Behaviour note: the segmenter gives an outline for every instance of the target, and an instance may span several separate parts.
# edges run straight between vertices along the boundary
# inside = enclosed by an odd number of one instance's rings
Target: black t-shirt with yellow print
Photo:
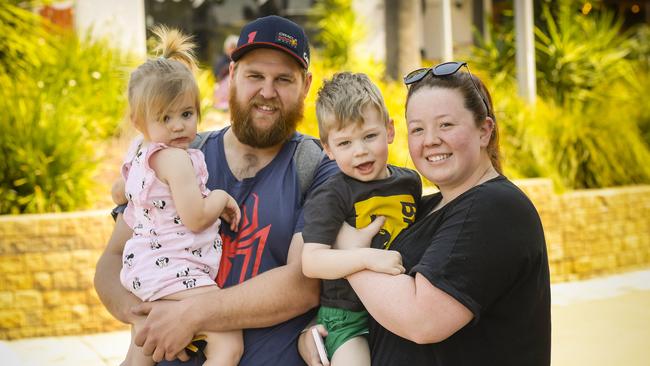
[[[387,219],[379,233],[373,238],[372,248],[389,249],[394,238],[415,220],[416,208],[421,195],[422,188],[419,176],[414,170],[388,165],[390,176],[379,180],[363,182],[340,173],[335,175],[310,194],[304,206],[304,214],[305,224],[302,234],[305,243],[318,243],[332,246],[344,221],[354,227],[361,228],[367,226],[376,216],[383,216]],[[365,309],[345,278],[337,280],[324,280],[320,305],[356,311]]]

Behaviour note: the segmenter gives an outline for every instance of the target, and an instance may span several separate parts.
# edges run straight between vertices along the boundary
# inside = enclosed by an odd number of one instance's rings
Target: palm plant
[[[647,143],[640,136],[643,121],[650,119],[638,100],[643,100],[650,78],[643,62],[643,47],[637,47],[629,33],[622,31],[621,21],[607,11],[593,12],[587,16],[575,13],[572,0],[555,3],[553,9],[547,1],[540,5],[542,15],[536,28],[536,60],[539,101],[535,109],[527,106],[517,98],[514,83],[514,39],[510,22],[493,29],[506,29],[506,37],[491,36],[499,41],[483,41],[474,51],[473,64],[492,77],[492,88],[495,92],[496,111],[503,137],[506,172],[516,177],[551,176],[560,188],[589,188],[650,182],[650,154]]]
[[[320,52],[323,61],[326,67],[339,68],[348,63],[353,57],[353,46],[359,38],[363,38],[365,31],[361,23],[357,21],[352,5],[352,0],[318,0],[313,7],[310,19],[311,27],[318,29],[318,33],[315,39],[316,45]]]
[[[471,64],[476,66],[487,75],[489,75],[495,86],[510,85],[514,85],[516,72],[515,67],[515,59],[516,55],[514,25],[512,17],[512,11],[503,13],[503,22],[498,24],[490,19],[487,22],[487,36],[483,36],[483,34],[476,29],[473,30],[474,36],[476,40],[476,45],[472,47],[470,56]]]
[[[569,7],[565,6],[560,7],[556,19],[551,14],[549,6],[544,6],[542,12],[545,34],[539,26],[535,28],[537,78],[540,82],[538,91],[540,96],[551,98],[561,105],[576,100],[584,101],[591,98],[602,98],[608,96],[594,92],[599,85],[604,85],[624,79],[631,74],[631,63],[624,58],[631,52],[626,45],[627,34],[622,31],[622,20],[610,12],[604,11],[586,16],[573,13]]]

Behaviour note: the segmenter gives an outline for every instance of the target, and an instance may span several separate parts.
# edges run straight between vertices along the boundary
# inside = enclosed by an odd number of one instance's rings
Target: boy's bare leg
[[[155,363],[151,357],[144,354],[141,347],[138,347],[134,342],[136,331],[136,325],[131,325],[131,341],[125,360],[121,364],[121,366],[153,366]]]
[[[200,335],[205,335],[207,344],[204,350],[206,360],[203,365],[206,366],[237,366],[243,353],[243,339],[241,330],[236,331],[222,332],[205,332]],[[176,293],[165,297],[166,300],[181,300],[189,297],[198,295],[214,289],[212,286],[203,286]]]
[[[341,345],[334,353],[331,360],[331,366],[343,366],[347,365],[370,366],[371,361],[369,347],[366,338],[362,336],[358,336],[350,339]]]

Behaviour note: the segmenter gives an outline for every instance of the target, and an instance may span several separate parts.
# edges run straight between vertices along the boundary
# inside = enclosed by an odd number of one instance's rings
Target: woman
[[[394,276],[367,271],[358,272],[347,278],[372,317],[369,342],[374,365],[550,365],[550,286],[547,255],[542,226],[534,206],[520,190],[501,174],[498,150],[498,132],[489,94],[479,79],[461,70],[465,63],[452,62],[417,70],[404,77],[408,88],[406,115],[410,155],[416,168],[426,178],[438,186],[440,192],[423,198],[416,223],[396,239],[392,247],[401,253],[406,274]],[[362,231],[343,230],[338,240],[346,247],[366,246],[382,222],[376,222]],[[302,335],[300,346],[303,355],[310,365],[319,365],[310,339]]]

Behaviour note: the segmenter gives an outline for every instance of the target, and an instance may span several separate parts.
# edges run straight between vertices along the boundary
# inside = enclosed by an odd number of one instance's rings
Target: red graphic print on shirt
[[[248,210],[245,204],[241,207],[243,215],[239,230],[234,240],[228,236],[223,235],[223,251],[217,278],[217,283],[221,288],[229,276],[233,266],[233,262],[237,256],[243,256],[243,260],[237,283],[243,282],[249,272],[249,267],[252,263],[252,268],[249,278],[255,277],[258,273],[262,257],[271,226],[270,224],[262,228],[258,228],[258,208],[259,198],[257,194],[253,194],[254,202],[250,219]]]

